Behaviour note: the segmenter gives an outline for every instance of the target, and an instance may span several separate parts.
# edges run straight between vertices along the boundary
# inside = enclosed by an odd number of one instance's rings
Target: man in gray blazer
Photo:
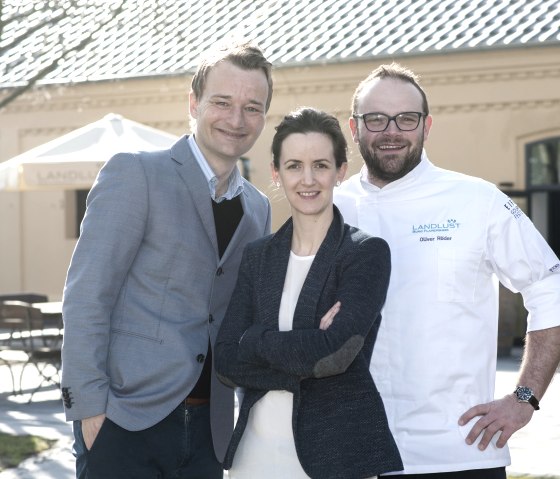
[[[271,66],[257,47],[245,44],[226,47],[210,53],[199,66],[193,78],[189,101],[194,133],[164,151],[117,154],[103,167],[88,197],[86,214],[68,273],[63,300],[64,333],[62,387],[66,419],[74,421],[77,478],[222,478],[222,462],[233,428],[233,391],[217,381],[212,365],[212,347],[235,284],[244,245],[270,232],[270,204],[265,196],[239,175],[237,160],[251,148],[263,129],[272,93]]]

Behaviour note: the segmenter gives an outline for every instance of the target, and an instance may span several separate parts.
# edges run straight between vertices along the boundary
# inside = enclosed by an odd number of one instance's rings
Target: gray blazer
[[[294,314],[292,332],[278,332],[278,314],[290,251],[293,227],[290,219],[276,234],[249,244],[244,254],[237,284],[217,339],[215,363],[219,378],[229,385],[246,388],[231,444],[223,465],[229,468],[242,435],[252,406],[270,390],[286,390],[294,393],[292,424],[297,454],[302,467],[312,479],[353,479],[369,477],[385,472],[403,470],[402,462],[388,425],[383,404],[369,371],[370,360],[381,317],[380,312],[385,300],[390,274],[390,254],[388,245],[383,239],[371,237],[359,230],[344,224],[340,214],[334,206],[335,217],[305,279]],[[321,318],[338,299],[343,303],[331,326],[325,331],[318,329]]]
[[[270,205],[267,198],[245,180],[242,196],[243,217],[224,255],[220,260],[208,184],[188,145],[187,137],[183,137],[168,151],[116,154],[102,169],[88,197],[81,235],[73,255],[66,282],[63,301],[64,330],[62,388],[67,420],[77,420],[104,413],[113,421],[127,430],[143,430],[159,422],[178,406],[195,385],[202,369],[209,339],[213,345],[236,281],[243,248],[249,242],[270,232]],[[222,461],[233,428],[233,391],[220,383],[212,372],[211,423],[216,457]]]

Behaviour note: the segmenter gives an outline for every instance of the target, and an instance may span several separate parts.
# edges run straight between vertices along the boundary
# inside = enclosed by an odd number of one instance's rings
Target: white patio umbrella
[[[0,164],[0,190],[10,191],[90,189],[101,167],[113,154],[124,151],[148,151],[167,148],[177,140],[176,136],[124,118],[112,112],[100,120],[80,128],[10,159]]]

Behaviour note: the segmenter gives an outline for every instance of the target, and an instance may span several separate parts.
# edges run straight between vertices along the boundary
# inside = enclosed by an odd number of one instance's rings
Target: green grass
[[[0,433],[0,471],[9,468],[15,467],[25,459],[32,456],[49,449],[56,441],[30,435],[16,436],[4,433]]]
[[[507,475],[508,479],[560,479],[560,477],[559,476],[547,475],[543,476],[539,475],[538,476],[532,475]]]

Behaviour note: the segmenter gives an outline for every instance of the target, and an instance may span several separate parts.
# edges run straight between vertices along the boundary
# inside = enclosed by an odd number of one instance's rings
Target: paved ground
[[[34,434],[58,440],[57,445],[49,451],[26,461],[17,468],[0,473],[0,479],[74,479],[74,462],[71,453],[71,428],[64,420],[57,390],[47,390],[36,394],[31,403],[27,403],[28,395],[14,397],[9,394],[10,379],[6,367],[0,367],[0,431],[18,434]],[[541,402],[542,409],[535,414],[530,424],[516,434],[510,441],[512,464],[508,469],[509,474],[524,474],[560,476],[560,412],[558,408],[560,401],[560,372],[555,379]],[[508,358],[499,360],[496,387],[496,396],[500,397],[514,389],[519,361],[518,354]],[[30,376],[24,387],[35,379]]]

